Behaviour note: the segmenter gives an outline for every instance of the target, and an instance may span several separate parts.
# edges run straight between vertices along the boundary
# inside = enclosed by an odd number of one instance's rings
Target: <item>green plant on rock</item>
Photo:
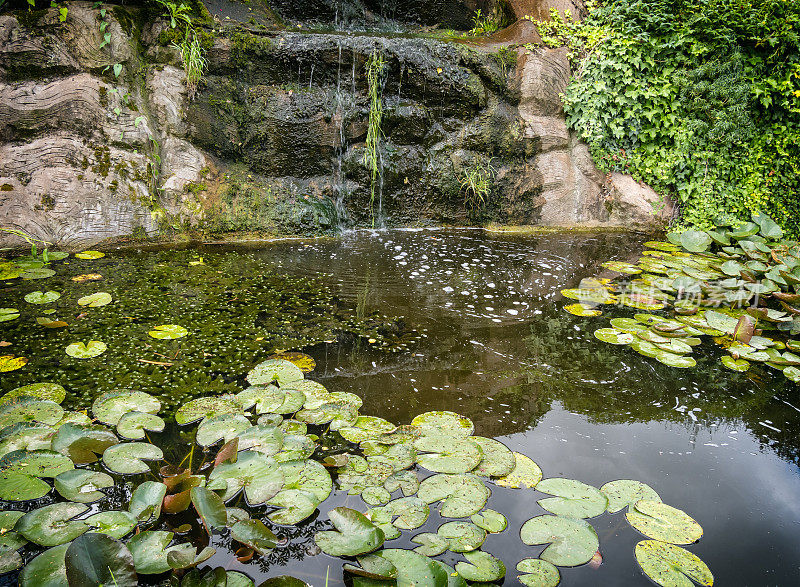
[[[477,160],[473,166],[461,169],[460,191],[462,192],[466,209],[471,213],[475,213],[481,210],[488,203],[491,193],[493,180],[496,172],[489,161]]]
[[[181,30],[182,38],[173,42],[171,46],[179,52],[184,67],[186,87],[190,98],[194,96],[206,65],[204,52],[200,37],[191,20],[191,8],[183,3],[178,4],[167,0],[156,0],[166,9],[170,22],[170,27],[174,30]]]
[[[366,63],[366,71],[369,105],[368,125],[363,162],[367,166],[370,173],[370,211],[372,227],[375,227],[375,219],[374,204],[376,191],[381,170],[381,139],[383,134],[381,128],[383,112],[382,92],[386,62],[382,53],[376,49],[371,54]]]
[[[481,9],[477,9],[472,17],[472,22],[473,26],[469,33],[469,35],[474,37],[479,36],[489,35],[497,31],[501,23],[501,19],[499,15],[493,13],[488,15],[482,13]]]

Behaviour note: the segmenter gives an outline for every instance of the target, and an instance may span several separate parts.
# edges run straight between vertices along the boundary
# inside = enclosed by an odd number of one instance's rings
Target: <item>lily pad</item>
[[[55,402],[44,400],[39,400],[24,396],[20,396],[9,401],[3,402],[0,406],[0,429],[21,422],[37,422],[47,425],[55,425],[60,421],[65,411]]]
[[[375,554],[390,561],[397,570],[397,585],[412,587],[441,587],[448,584],[448,572],[425,556],[412,551],[401,549],[384,549]]]
[[[75,521],[74,518],[88,511],[88,507],[82,504],[70,503],[57,503],[37,509],[26,514],[19,519],[15,527],[16,531],[30,541],[43,546],[56,546],[71,541],[87,531],[89,527],[82,521]]]
[[[153,445],[148,443],[135,442],[114,445],[106,449],[102,456],[103,462],[107,468],[114,472],[125,475],[145,473],[150,471],[150,466],[143,461],[148,460],[159,460],[163,458],[163,453],[160,449]]]
[[[316,363],[313,357],[301,352],[285,352],[273,354],[267,358],[271,360],[285,360],[290,362],[300,368],[303,373],[308,373],[314,370]]]
[[[155,326],[153,329],[148,332],[149,336],[156,339],[167,340],[171,340],[181,338],[188,334],[188,330],[182,326],[171,324]]]
[[[465,473],[474,469],[482,460],[483,454],[479,446],[470,439],[463,437],[456,437],[441,435],[421,436],[414,442],[414,446],[419,452],[417,462],[423,467],[431,471],[441,473]]]
[[[0,373],[5,372],[9,372],[17,370],[23,367],[28,363],[28,359],[24,357],[17,357],[13,355],[2,355],[0,358]]]
[[[224,528],[227,524],[227,512],[222,498],[212,491],[203,487],[193,487],[191,490],[191,500],[208,534],[211,535],[213,528]]]
[[[517,489],[525,487],[530,488],[535,488],[542,478],[542,472],[538,465],[528,457],[520,453],[514,452],[515,462],[515,466],[511,473],[506,476],[493,480],[497,485],[505,487]]]
[[[488,582],[501,580],[505,575],[506,571],[504,563],[490,554],[482,551],[464,552],[464,555],[470,563],[460,562],[456,564],[455,568],[459,575],[468,581],[479,581]]]
[[[646,540],[638,543],[635,548],[635,557],[645,574],[652,579],[655,583],[664,587],[692,587],[693,581],[700,585],[709,587],[713,585],[713,576],[707,565],[693,553],[674,545],[654,540]]]
[[[69,546],[65,554],[65,564],[67,579],[70,585],[114,585],[114,587],[136,587],[138,583],[133,557],[127,547],[119,541],[105,534],[87,533],[75,539]]]
[[[527,574],[518,576],[518,580],[527,587],[556,587],[560,582],[560,573],[555,565],[541,559],[535,559],[529,558],[521,560],[517,565],[517,571]]]
[[[240,521],[233,525],[231,532],[231,537],[235,540],[253,549],[257,552],[262,555],[266,553],[277,545],[278,537],[259,520],[249,520]]]
[[[470,419],[456,413],[448,411],[434,411],[421,414],[417,416],[412,420],[411,425],[421,428],[424,431],[460,437],[466,437],[471,436],[474,431],[474,424]]]
[[[629,344],[634,341],[634,337],[632,334],[620,331],[615,328],[602,328],[594,331],[594,336],[600,340],[609,344],[622,345]]]
[[[510,474],[514,469],[516,465],[516,460],[514,454],[502,443],[496,440],[479,436],[475,436],[470,439],[480,447],[483,455],[482,459],[478,465],[472,472],[477,475],[488,477],[504,477]]]
[[[558,496],[539,500],[538,504],[544,509],[560,516],[572,518],[590,518],[600,515],[605,512],[608,505],[608,498],[596,488],[575,480],[559,478],[556,477],[542,480],[536,487],[537,491]]]
[[[168,547],[174,536],[173,532],[159,531],[145,531],[134,536],[128,541],[127,545],[132,555],[137,574],[160,574],[171,570],[167,557],[169,551],[180,547],[180,545]]]
[[[23,279],[45,279],[53,276],[57,273],[53,270],[48,268],[33,268],[27,269],[21,273],[20,277]]]
[[[472,515],[470,519],[477,526],[490,533],[499,533],[505,530],[507,526],[507,520],[504,515],[491,509],[486,509],[479,513]]]
[[[448,550],[449,546],[449,541],[438,534],[429,532],[427,533],[422,533],[415,536],[411,539],[411,542],[421,545],[413,550],[414,552],[430,557],[437,556]]]
[[[331,430],[337,430],[346,427],[350,427],[357,421],[358,415],[357,408],[347,402],[329,402],[313,408],[305,408],[296,414],[296,419],[307,424],[323,425],[328,424]]]
[[[145,525],[149,525],[156,522],[159,518],[161,513],[162,504],[167,492],[167,487],[164,483],[152,481],[146,481],[137,486],[132,495],[128,510],[137,520]]]
[[[270,359],[259,364],[247,374],[247,381],[252,385],[268,385],[276,381],[280,387],[287,387],[294,383],[304,379],[303,371],[298,367],[289,361],[278,359]]]
[[[100,425],[63,423],[59,428],[52,441],[52,449],[67,456],[76,464],[85,464],[92,463],[98,460],[97,455],[102,455],[108,447],[118,444],[119,440],[111,431]]]
[[[337,531],[321,531],[315,535],[314,540],[321,550],[331,556],[357,556],[371,552],[382,546],[385,538],[384,532],[359,512],[345,507],[337,507],[329,512],[330,519]]]
[[[64,472],[74,468],[72,461],[59,453],[49,450],[40,450],[28,451],[18,450],[7,454],[0,459],[0,499],[11,501],[24,501],[41,498],[50,492],[50,486],[40,478],[53,478]]]
[[[353,427],[345,427],[338,430],[339,434],[348,441],[358,443],[375,438],[384,433],[394,430],[396,426],[390,422],[382,418],[367,416],[359,416]]]
[[[115,481],[107,474],[100,472],[81,469],[73,469],[59,474],[54,480],[55,489],[60,495],[69,501],[81,503],[91,503],[104,498],[105,494],[98,489],[113,487]]]
[[[653,539],[674,544],[690,544],[699,540],[703,534],[702,528],[696,521],[683,511],[657,501],[643,499],[637,502],[629,510],[626,517],[631,526],[646,536]]]
[[[180,407],[175,414],[175,419],[178,424],[183,425],[192,423],[207,417],[216,416],[226,414],[242,414],[243,410],[237,401],[231,396],[215,396],[210,397],[203,397],[192,400]]]
[[[443,517],[456,518],[468,517],[479,512],[485,505],[491,493],[479,477],[469,474],[439,474],[427,478],[421,482],[418,492],[418,497],[427,503],[434,503],[438,501],[442,501],[440,513]]]
[[[641,269],[636,266],[629,263],[612,261],[602,263],[602,266],[613,271],[630,275],[633,275],[641,273]]]
[[[655,354],[655,358],[660,362],[668,366],[678,368],[687,368],[696,366],[696,361],[691,357],[685,356],[662,350]]]
[[[425,501],[417,497],[410,496],[397,499],[390,502],[385,506],[385,510],[395,519],[391,522],[396,528],[410,530],[420,527],[427,521],[429,514],[429,506]]]
[[[729,369],[733,371],[739,372],[743,372],[749,370],[750,364],[747,360],[743,359],[736,359],[729,355],[724,355],[721,359],[722,364]]]
[[[485,542],[487,534],[485,530],[470,522],[447,522],[439,527],[437,534],[448,542],[448,549],[452,551],[461,553],[468,552],[478,549]]]
[[[306,400],[304,393],[296,390],[284,390],[271,385],[254,385],[241,392],[234,397],[242,406],[244,410],[254,406],[258,414],[270,413],[275,414],[291,414],[301,410]]]
[[[186,569],[194,567],[207,560],[216,554],[216,549],[212,547],[205,547],[198,551],[192,544],[186,543],[181,543],[167,550],[167,562],[172,569]],[[246,580],[243,584],[252,587],[253,583],[244,575],[238,575]],[[233,585],[230,573],[226,573],[227,586]]]
[[[270,457],[254,451],[245,451],[240,453],[236,462],[232,463],[224,463],[216,466],[209,476],[208,488],[214,490],[224,490],[221,497],[225,502],[230,500],[243,491],[249,505],[253,506],[262,504],[274,497],[284,487],[284,477],[283,468]]]
[[[127,511],[122,511],[112,510],[99,512],[83,520],[91,529],[92,532],[106,534],[115,538],[120,539],[129,534],[137,524],[138,521],[134,515]]]
[[[47,550],[37,556],[26,565],[20,575],[20,586],[25,587],[69,587],[65,565],[65,554],[70,544],[63,544]]]
[[[88,359],[96,357],[102,354],[107,350],[107,346],[103,341],[91,340],[86,343],[80,342],[72,343],[66,347],[66,354],[77,359]]]
[[[391,495],[387,490],[382,487],[366,487],[361,493],[362,500],[369,505],[380,505],[388,503],[391,499]]]
[[[7,427],[0,431],[0,457],[4,456],[9,453],[19,450],[31,451],[45,449],[50,449],[52,444],[52,439],[55,433],[54,428],[33,422],[20,422]]]
[[[92,406],[92,410],[95,418],[104,423],[115,427],[125,413],[138,411],[153,414],[160,410],[161,402],[151,395],[144,392],[130,391],[118,391],[106,392],[95,399]]]
[[[599,489],[608,499],[608,504],[607,511],[610,513],[616,513],[627,507],[632,506],[640,500],[644,499],[654,501],[661,501],[660,497],[652,487],[639,481],[626,479],[621,479],[606,483]]]
[[[117,433],[122,437],[128,440],[139,440],[145,438],[145,430],[153,432],[160,432],[164,430],[165,424],[164,420],[158,416],[150,413],[139,411],[132,411],[124,414],[119,420],[117,424]]]
[[[389,476],[384,483],[384,488],[391,493],[400,488],[404,496],[410,496],[417,493],[420,483],[416,472],[412,471],[398,471]]]
[[[530,545],[549,544],[541,554],[540,558],[557,566],[573,567],[583,564],[592,559],[599,546],[599,540],[593,527],[587,522],[581,519],[573,519],[550,515],[541,515],[530,519],[524,523],[520,531],[520,538],[526,544]]]
[[[99,251],[91,250],[87,250],[81,252],[75,253],[75,257],[79,259],[86,260],[95,260],[101,258],[105,256],[105,254]]]
[[[330,494],[334,485],[330,475],[323,465],[313,460],[300,460],[280,463],[280,467],[284,477],[284,488],[267,503],[284,508],[270,514],[269,519],[275,523],[284,524],[296,524],[313,514],[318,504],[323,502]]]
[[[221,441],[228,442],[252,426],[247,418],[240,414],[222,414],[222,415],[207,417],[201,422],[197,430],[196,437],[197,444],[203,447],[207,447]]]
[[[284,438],[284,434],[282,430],[274,426],[261,424],[249,427],[239,434],[238,439],[238,447],[240,451],[251,450],[270,456],[277,454],[283,446]]]
[[[113,299],[110,293],[104,292],[99,292],[79,298],[77,302],[79,306],[97,307],[101,307],[111,303],[112,299]]]
[[[0,322],[12,321],[19,318],[20,314],[19,310],[15,308],[0,308]]]
[[[36,291],[28,293],[24,297],[25,301],[32,304],[46,304],[51,303],[57,300],[61,297],[60,293],[53,291],[41,292],[43,291]]]
[[[602,315],[602,311],[594,308],[592,305],[585,303],[577,303],[573,304],[564,305],[563,309],[569,313],[581,317],[594,317]]]

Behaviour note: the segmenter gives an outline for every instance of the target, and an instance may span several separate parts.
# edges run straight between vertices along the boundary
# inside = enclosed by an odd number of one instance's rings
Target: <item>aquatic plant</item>
[[[225,529],[240,547],[235,554],[241,562],[271,553],[281,541],[275,531],[306,521],[336,488],[362,497],[366,511],[340,506],[327,513],[331,529],[317,531],[313,540],[329,556],[356,558],[342,567],[349,576],[370,578],[378,584],[405,584],[427,576],[437,585],[467,585],[466,581],[496,582],[506,576],[506,563],[481,548],[488,535],[506,531],[506,516],[485,507],[493,485],[514,489],[533,489],[551,496],[537,502],[547,513],[524,522],[519,538],[528,545],[547,545],[538,558],[526,558],[516,564],[524,585],[558,585],[559,568],[584,564],[598,555],[599,538],[587,518],[623,512],[631,526],[649,539],[638,542],[634,553],[643,571],[661,586],[690,578],[702,585],[713,585],[712,573],[699,558],[679,546],[700,540],[703,530],[691,516],[665,504],[652,488],[635,480],[613,480],[598,489],[575,480],[544,477],[534,461],[495,440],[474,435],[474,425],[468,418],[448,411],[427,412],[400,426],[358,413],[363,400],[350,393],[330,393],[321,385],[305,378],[297,364],[281,359],[269,359],[248,372],[250,387],[236,394],[202,397],[184,404],[174,415],[178,425],[189,428],[190,449],[183,457],[169,446],[174,462],[159,446],[161,401],[139,390],[102,393],[92,404],[93,424],[85,413],[66,411],[59,405],[66,395],[57,385],[37,384],[14,391],[0,399],[0,500],[26,502],[43,498],[55,488],[59,497],[24,511],[0,511],[4,548],[0,561],[0,572],[21,569],[20,582],[23,587],[41,584],[41,577],[95,577],[111,572],[120,585],[134,585],[141,576],[171,573],[176,584],[193,585],[201,573],[193,568],[217,554],[212,545],[199,550],[186,538],[179,520],[196,520],[189,528],[208,536]],[[441,517],[450,518],[435,531],[413,535],[414,549],[383,548],[385,542],[424,525],[436,503]],[[216,584],[255,585],[244,573],[229,574],[218,568],[206,572],[220,576]],[[126,482],[134,489],[122,501],[106,499]],[[449,552],[464,557],[452,567],[432,558]],[[249,509],[265,504],[271,506],[263,521],[250,517]],[[195,444],[215,450],[198,452],[199,462],[193,459]],[[417,469],[434,473],[420,482]],[[276,409],[291,397],[291,408]]]
[[[462,168],[460,188],[463,193],[465,207],[471,214],[481,210],[487,203],[491,194],[492,184],[495,172],[489,161],[484,161],[479,159],[470,167]]]
[[[375,215],[374,208],[375,194],[381,169],[381,155],[380,151],[382,134],[381,126],[383,114],[382,91],[384,80],[384,72],[386,65],[383,54],[375,48],[368,59],[365,68],[366,72],[369,104],[369,111],[368,124],[363,163],[368,166],[370,173],[370,211],[372,228],[375,226]]]
[[[628,345],[639,353],[674,367],[694,367],[697,361],[690,356],[701,341],[700,336],[710,336],[729,353],[721,358],[724,365],[733,371],[746,371],[754,361],[779,370],[791,381],[800,381],[800,342],[791,338],[800,332],[800,243],[783,238],[783,231],[768,215],[752,214],[752,222],[731,226],[722,224],[710,231],[669,232],[667,242],[653,241],[644,244],[650,247],[636,263],[606,262],[603,267],[626,277],[622,281],[594,278],[583,281],[578,289],[562,290],[562,295],[580,301],[565,307],[568,312],[582,316],[599,315],[601,306],[615,304],[642,311],[631,317],[612,318],[610,327],[595,330],[595,337],[611,344]]]

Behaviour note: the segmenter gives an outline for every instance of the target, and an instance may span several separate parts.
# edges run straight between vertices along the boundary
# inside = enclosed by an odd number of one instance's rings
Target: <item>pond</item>
[[[136,388],[161,398],[163,418],[193,397],[242,391],[247,372],[277,350],[301,350],[314,358],[317,367],[305,376],[334,392],[351,392],[364,400],[359,412],[405,425],[420,413],[447,409],[472,419],[476,435],[494,438],[537,462],[545,477],[567,477],[598,487],[617,479],[635,479],[653,487],[665,503],[685,511],[703,526],[703,539],[687,547],[709,566],[718,585],[786,585],[800,582],[800,473],[800,404],[796,384],[769,370],[729,371],[718,361],[722,350],[706,339],[694,354],[698,366],[676,370],[624,347],[604,344],[592,335],[611,316],[632,316],[630,309],[613,308],[600,320],[565,313],[561,289],[577,287],[582,278],[616,276],[600,264],[609,260],[637,262],[647,237],[608,233],[502,234],[464,228],[351,232],[335,239],[232,245],[208,245],[166,250],[117,249],[94,261],[71,258],[52,265],[57,275],[43,280],[9,281],[0,294],[0,306],[20,308],[21,318],[0,324],[0,339],[12,343],[5,351],[30,359],[23,368],[0,375],[3,392],[37,381],[58,382],[68,390],[65,407],[85,410],[99,394],[118,388]],[[294,527],[270,525],[286,544],[242,562],[236,559],[237,546],[226,532],[215,532],[210,542],[217,552],[199,567],[221,566],[246,573],[256,584],[275,575],[292,575],[314,586],[343,584],[342,560],[317,551],[313,534],[330,528],[327,513],[341,505],[364,512],[370,507],[358,497],[337,489],[318,506],[319,514]],[[590,519],[598,535],[602,560],[560,570],[563,585],[649,585],[634,557],[634,546],[645,538],[627,523],[623,512]],[[524,521],[547,512],[537,503],[546,493],[492,484],[487,506],[508,516],[508,528],[488,537],[481,548],[506,563],[505,585],[518,585],[516,563],[540,555],[544,546],[528,546],[519,539]],[[163,432],[147,436],[177,465],[193,438],[170,421]],[[92,360],[78,361],[63,353],[67,343],[101,339],[109,349]],[[416,548],[411,538],[447,522],[432,508],[426,523],[387,543],[385,548]],[[147,332],[161,324],[183,325],[190,335],[173,340],[155,340]],[[59,301],[34,307],[21,298],[34,290],[63,292]],[[114,302],[97,308],[77,306],[76,299],[100,291],[110,293]],[[131,495],[123,486],[92,508],[124,508]],[[46,329],[36,324],[35,316],[67,321],[69,327]],[[465,557],[449,551],[435,558],[453,566]],[[321,451],[337,453],[336,442],[324,434]],[[72,276],[101,273],[102,280],[74,282]],[[195,519],[190,540],[203,545]],[[250,508],[254,518],[271,508]],[[145,580],[157,585],[164,577],[153,575]],[[52,315],[37,311],[42,307],[56,308]],[[15,584],[16,575],[5,575],[6,584]],[[24,558],[40,552],[28,546]],[[59,500],[51,495],[38,505]],[[3,509],[26,509],[16,503]]]

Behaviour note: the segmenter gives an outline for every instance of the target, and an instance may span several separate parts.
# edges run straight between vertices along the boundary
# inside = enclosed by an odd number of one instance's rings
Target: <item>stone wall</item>
[[[197,95],[188,98],[177,53],[163,41],[168,23],[143,9],[106,6],[105,18],[88,2],[71,2],[67,22],[59,23],[56,10],[0,14],[0,226],[19,228],[46,240],[68,246],[82,246],[110,238],[192,231],[207,233],[313,234],[339,226],[495,223],[559,226],[616,226],[650,228],[659,223],[651,209],[659,202],[652,190],[622,178],[605,178],[595,170],[585,146],[572,137],[565,124],[559,95],[570,79],[569,63],[563,50],[515,48],[536,31],[518,23],[513,44],[502,36],[481,44],[448,41],[420,36],[288,32],[277,26],[257,28],[206,18],[207,67]],[[364,66],[374,51],[387,60],[381,90],[384,112],[379,184],[372,201],[371,176],[363,154],[370,108]],[[490,200],[478,210],[466,205],[461,181],[470,169],[490,165],[494,171]],[[111,41],[103,47],[102,21]]]

